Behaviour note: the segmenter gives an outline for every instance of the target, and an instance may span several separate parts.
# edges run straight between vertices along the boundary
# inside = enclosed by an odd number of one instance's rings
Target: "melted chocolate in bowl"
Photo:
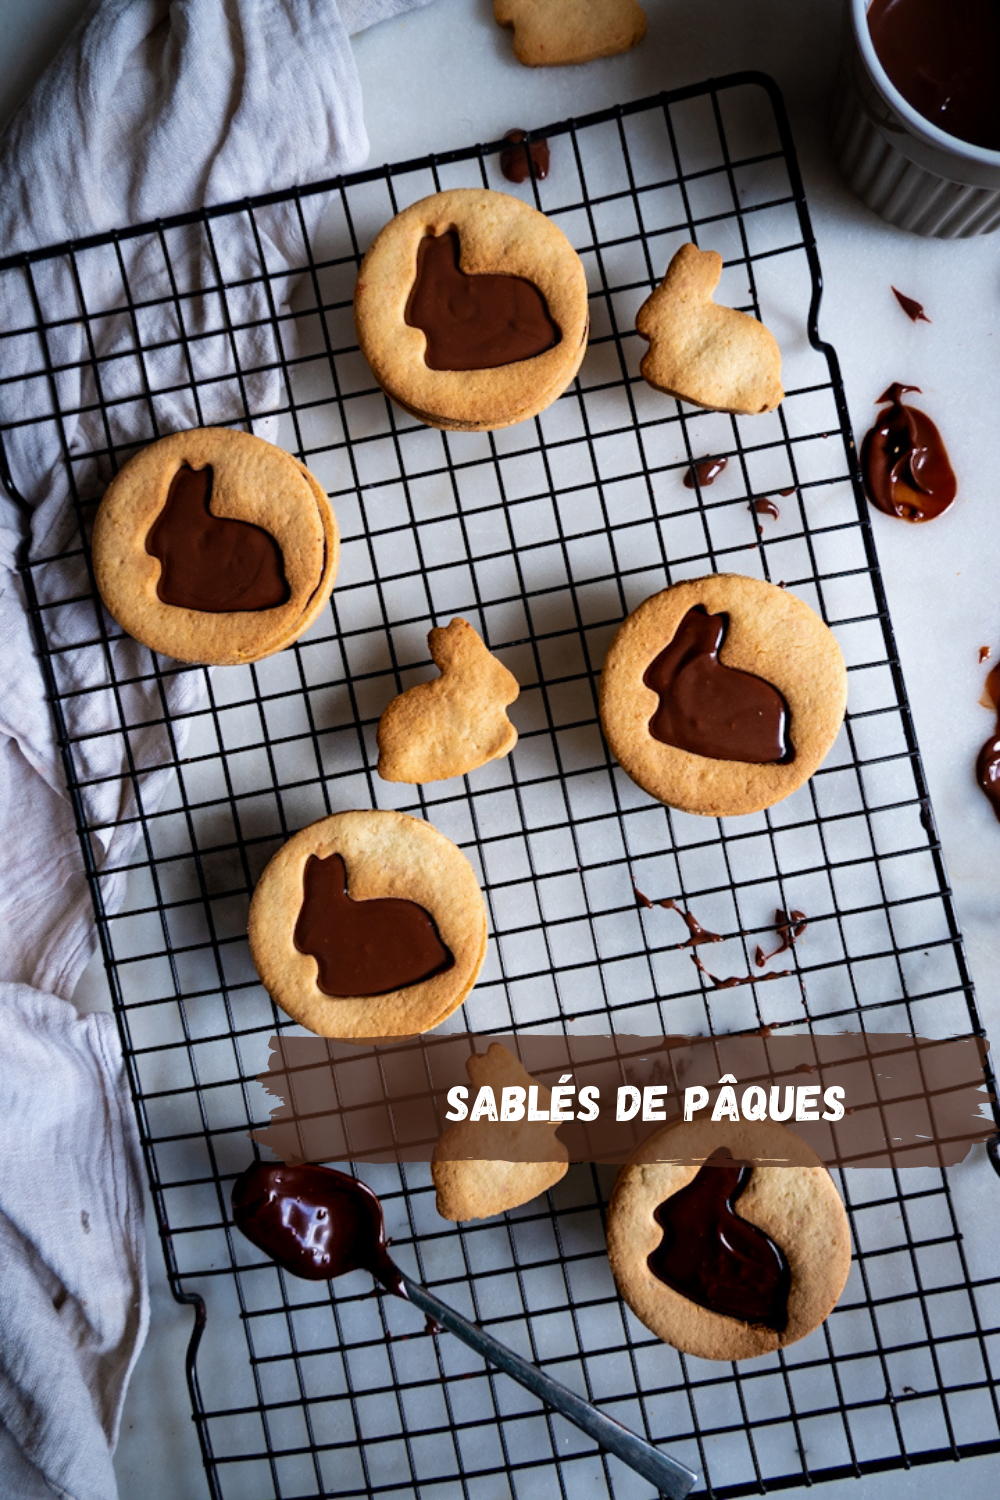
[[[889,79],[917,112],[947,134],[977,146],[1000,151],[1000,7],[993,0],[879,0],[872,0],[867,16],[872,43]]]
[[[254,1162],[234,1183],[231,1196],[234,1221],[245,1237],[292,1275],[311,1280],[328,1280],[357,1269],[367,1270],[390,1292],[406,1297],[399,1272],[387,1255],[382,1209],[378,1197],[363,1183],[334,1169],[313,1165],[295,1166]]]
[[[172,479],[164,506],[146,535],[146,551],[161,563],[156,595],[164,604],[209,613],[244,612],[270,609],[286,603],[290,596],[281,550],[271,533],[249,522],[213,515],[210,506],[214,477],[211,465],[196,470],[184,463]]]
[[[304,869],[304,896],[294,932],[295,948],[318,961],[317,987],[332,998],[372,997],[414,985],[454,967],[454,956],[442,941],[432,917],[417,902],[395,897],[354,900],[348,893],[346,864],[342,856],[335,853],[324,859],[311,854]]]
[[[919,388],[894,382],[878,399],[876,404],[885,406],[862,442],[861,461],[867,494],[872,504],[885,513],[910,522],[919,523],[935,519],[950,507],[957,495],[957,484],[944,443],[936,426],[926,413],[903,402],[902,396],[911,391],[919,393]]]
[[[711,1155],[691,1182],[657,1207],[654,1218],[664,1231],[660,1245],[648,1256],[647,1264],[655,1276],[678,1293],[710,1311],[783,1332],[787,1326],[790,1270],[785,1254],[765,1232],[737,1215],[734,1204],[750,1183],[753,1167],[735,1162],[724,1146]]]
[[[521,277],[498,274],[467,275],[461,268],[459,235],[453,229],[439,236],[425,235],[418,248],[415,278],[405,310],[406,323],[423,331],[426,338],[425,362],[429,368],[442,371],[469,371],[500,367],[532,358],[559,344],[561,337],[541,292],[533,283]]]
[[[642,681],[661,697],[649,723],[650,734],[662,743],[705,757],[756,764],[788,763],[795,757],[789,736],[789,709],[781,693],[764,679],[721,663],[718,655],[729,622],[726,614],[709,615],[703,606],[697,604],[683,617],[672,640],[647,668]]]

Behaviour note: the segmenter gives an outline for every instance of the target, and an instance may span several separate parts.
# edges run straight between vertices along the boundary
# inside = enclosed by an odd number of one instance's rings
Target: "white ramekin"
[[[875,52],[866,18],[868,0],[846,0],[844,41],[834,107],[833,143],[837,161],[852,191],[887,222],[920,235],[947,238],[968,237],[1000,228],[1000,152],[961,141],[928,122],[906,101],[888,77]]]

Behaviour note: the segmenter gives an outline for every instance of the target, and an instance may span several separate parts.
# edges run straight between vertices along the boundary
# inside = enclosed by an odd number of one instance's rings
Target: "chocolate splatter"
[[[809,920],[803,912],[796,910],[787,912],[779,908],[775,910],[774,922],[776,934],[779,939],[779,945],[766,955],[760,945],[756,947],[755,962],[758,967],[762,967],[771,959],[791,949],[797,940],[806,930]]]

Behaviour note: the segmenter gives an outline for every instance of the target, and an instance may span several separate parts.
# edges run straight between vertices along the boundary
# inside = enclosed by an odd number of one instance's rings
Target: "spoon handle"
[[[433,1320],[456,1335],[494,1365],[518,1381],[573,1422],[599,1443],[655,1485],[660,1493],[672,1500],[683,1500],[699,1477],[684,1465],[664,1454],[531,1363],[522,1359],[478,1326],[468,1321],[423,1286],[401,1273],[401,1278],[410,1301]]]

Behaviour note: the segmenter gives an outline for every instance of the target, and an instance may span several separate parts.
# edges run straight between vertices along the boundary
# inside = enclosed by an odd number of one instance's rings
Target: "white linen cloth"
[[[110,1500],[116,1493],[111,1459],[129,1372],[145,1335],[147,1308],[139,1148],[115,1022],[107,1015],[80,1018],[68,1001],[95,945],[91,900],[15,562],[26,513],[0,488],[0,1115],[0,1490],[3,1500]],[[349,34],[425,0],[291,0],[97,0],[0,140],[0,256],[357,169],[369,151]],[[30,513],[32,558],[50,558],[71,536],[71,493],[95,497],[110,473],[107,432],[95,397],[111,403],[112,441],[125,446],[196,423],[238,423],[245,415],[227,339],[204,341],[200,376],[233,376],[205,386],[200,414],[185,391],[116,409],[115,398],[142,394],[133,358],[110,358],[134,346],[121,275],[112,256],[78,257],[79,286],[66,259],[40,262],[30,274],[48,320],[64,319],[43,350],[36,335],[16,332],[34,321],[32,290],[22,271],[0,273],[0,422],[7,428],[52,411],[43,357],[69,367],[58,375],[61,410],[78,412],[5,432],[10,471]],[[95,606],[88,600],[64,603],[50,620],[49,637],[76,647],[59,661],[71,735],[85,738],[73,751],[87,823],[92,827],[105,909],[118,909],[136,826],[118,820],[155,805],[171,772],[153,769],[136,786],[123,777],[126,749],[120,734],[97,736],[118,722],[102,647],[94,646]],[[211,245],[197,228],[175,258],[185,289],[213,281],[216,260],[228,281],[260,272],[258,251],[244,219],[213,221]],[[301,262],[303,225],[293,208],[263,211],[257,221],[268,270]],[[152,389],[187,379],[170,305],[143,326],[144,342],[173,341],[146,361]],[[120,246],[132,296],[164,292],[164,265],[153,240]],[[167,675],[165,689],[178,751],[203,681],[198,671]],[[273,438],[281,377],[272,371],[245,380],[258,434]],[[49,564],[35,575],[49,599],[88,591],[78,560]],[[275,360],[269,329],[238,330],[235,336],[243,367]],[[138,769],[165,760],[165,732],[155,726],[128,739]],[[237,327],[269,312],[260,284],[229,297],[229,316]],[[113,646],[116,677],[149,670],[144,650],[128,639]],[[216,302],[185,300],[189,336],[219,323]],[[311,233],[323,205],[319,196],[302,202],[305,233]],[[87,321],[83,314],[118,307],[123,316]],[[157,690],[149,685],[150,718],[163,714]],[[284,353],[293,355],[294,323],[284,324]]]

